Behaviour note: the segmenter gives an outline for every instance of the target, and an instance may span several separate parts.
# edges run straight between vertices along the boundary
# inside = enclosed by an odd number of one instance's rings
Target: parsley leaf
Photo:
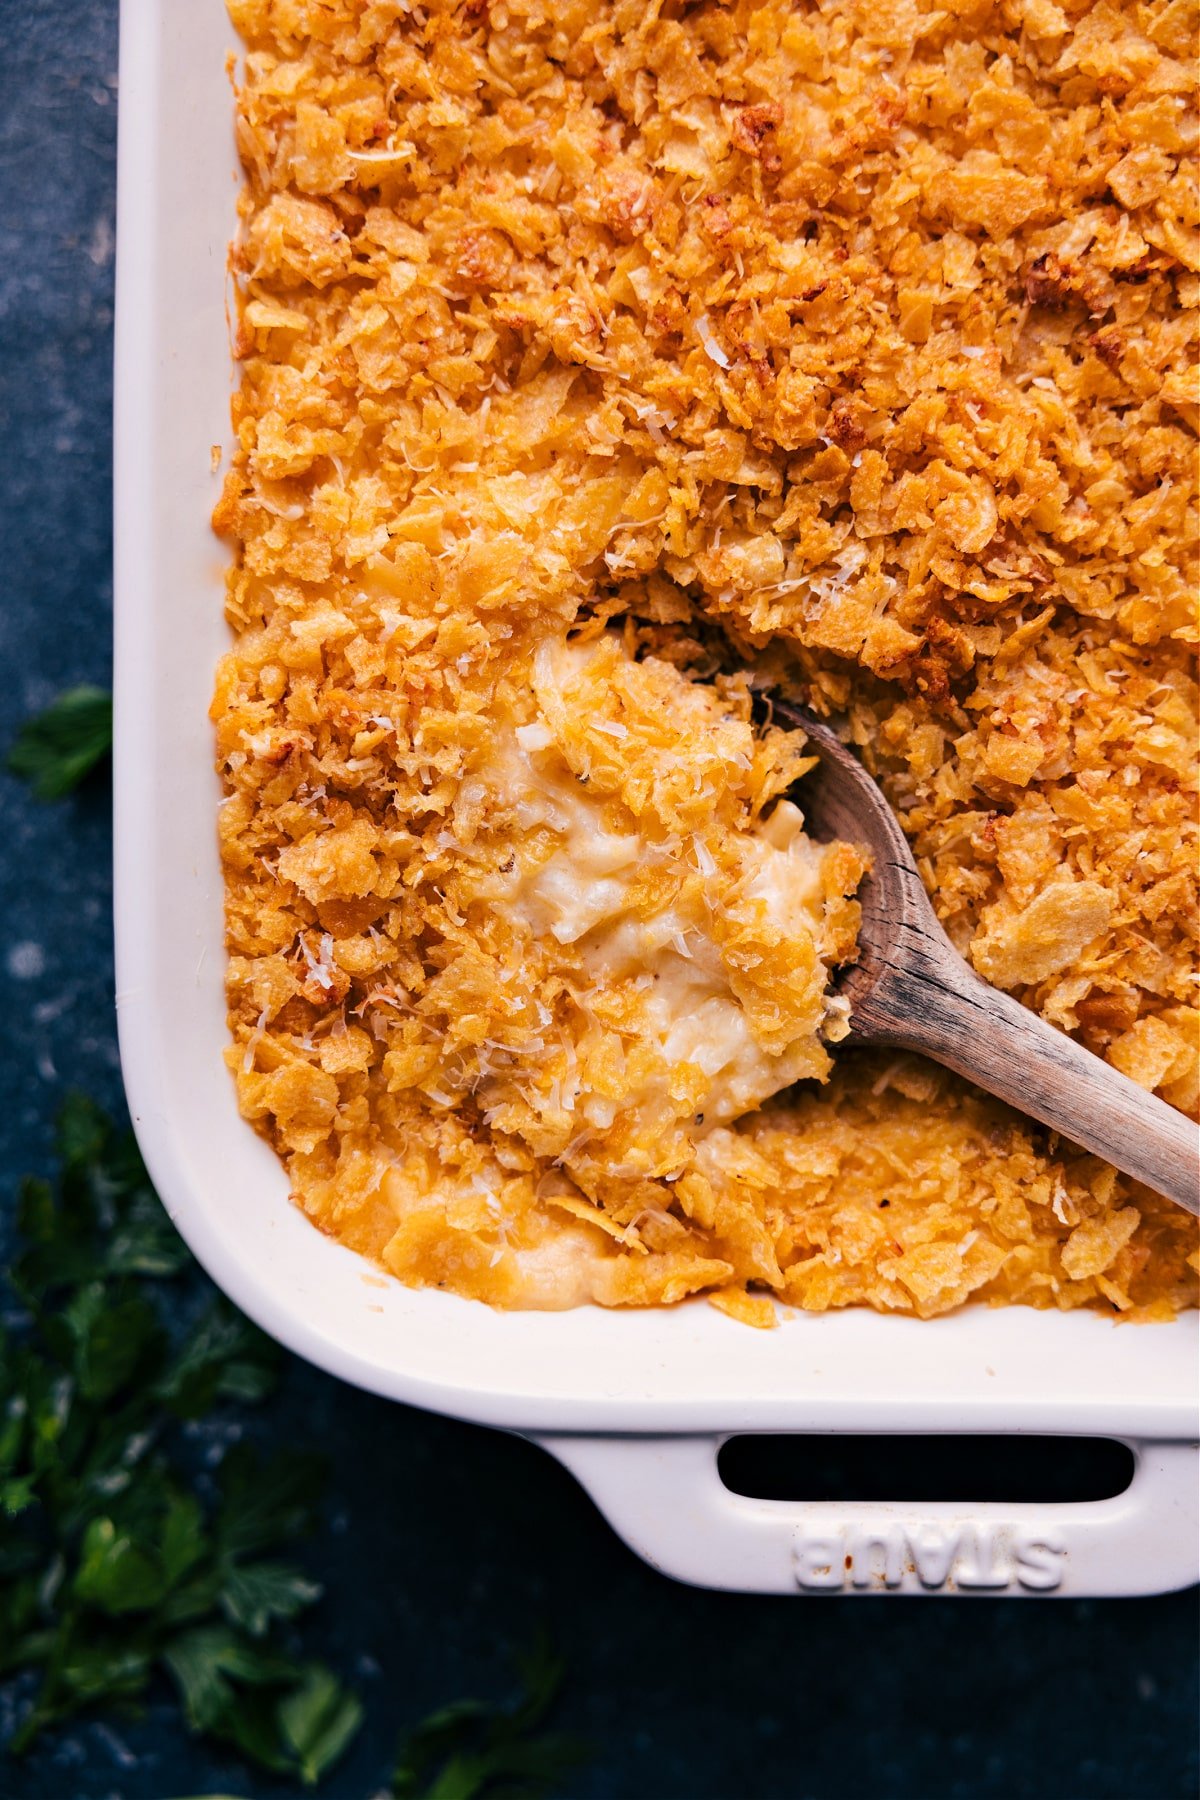
[[[248,1641],[230,1627],[204,1625],[179,1636],[165,1656],[192,1727],[229,1742],[261,1766],[278,1773],[298,1775],[306,1785],[315,1784],[349,1744],[363,1720],[362,1703],[320,1662],[298,1667],[290,1657]]]
[[[29,782],[37,799],[44,801],[58,800],[74,790],[112,746],[112,694],[95,686],[81,685],[61,693],[43,712],[24,723],[7,757],[7,768]]]
[[[473,1700],[455,1702],[429,1717],[403,1740],[392,1780],[394,1800],[493,1800],[532,1800],[546,1792],[580,1761],[584,1749],[577,1740],[560,1733],[537,1733],[561,1688],[563,1668],[544,1635],[516,1661],[523,1689],[509,1706]]]
[[[279,1706],[279,1721],[286,1741],[298,1760],[302,1779],[308,1784],[315,1784],[330,1765],[339,1757],[359,1728],[363,1715],[361,1701],[340,1684],[327,1667],[314,1663],[303,1686],[289,1693]]]
[[[255,1638],[263,1637],[274,1619],[289,1620],[320,1598],[321,1589],[290,1564],[264,1561],[259,1563],[233,1565],[220,1599],[222,1609],[228,1619]]]

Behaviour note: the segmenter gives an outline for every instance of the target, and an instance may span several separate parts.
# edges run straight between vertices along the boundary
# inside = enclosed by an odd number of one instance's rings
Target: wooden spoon
[[[771,696],[771,712],[781,723],[803,729],[820,761],[804,780],[800,797],[811,835],[818,840],[841,839],[867,848],[873,868],[858,890],[863,912],[858,961],[840,971],[834,989],[850,1001],[850,1035],[863,1042],[912,1048],[952,1069],[1190,1211],[1200,1216],[1200,1132],[1192,1122],[975,974],[952,945],[935,916],[905,836],[876,783],[831,728],[798,707]]]

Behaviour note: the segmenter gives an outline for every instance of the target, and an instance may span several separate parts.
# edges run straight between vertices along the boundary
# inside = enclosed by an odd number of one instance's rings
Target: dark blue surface
[[[707,1594],[675,1587],[636,1563],[561,1469],[524,1442],[385,1405],[294,1364],[267,1435],[325,1445],[334,1463],[327,1527],[312,1556],[327,1591],[311,1636],[365,1692],[369,1723],[351,1755],[320,1791],[338,1800],[364,1800],[381,1785],[399,1728],[436,1704],[468,1692],[504,1692],[507,1651],[544,1619],[570,1662],[562,1722],[593,1740],[595,1756],[570,1789],[573,1800],[758,1800],[852,1796],[1044,1796],[1048,1800],[1174,1800],[1197,1791],[1195,1595],[1123,1603],[909,1602],[800,1603]],[[116,105],[116,0],[0,0],[0,410],[5,452],[0,498],[0,743],[64,684],[109,677],[110,352]],[[112,987],[108,795],[103,778],[62,807],[39,808],[13,779],[0,778],[1,1019],[0,1248],[17,1175],[49,1164],[52,1114],[67,1084],[119,1104]],[[2,1800],[98,1800],[221,1792],[264,1797],[287,1791],[188,1740],[163,1695],[142,1722],[83,1725],[43,1746],[20,1768],[0,1762]],[[0,1736],[26,1690],[0,1687]]]

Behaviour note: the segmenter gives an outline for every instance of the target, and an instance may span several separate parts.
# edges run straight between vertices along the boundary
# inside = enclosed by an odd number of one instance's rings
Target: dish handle
[[[758,1593],[931,1594],[1062,1597],[1140,1595],[1172,1591],[1199,1580],[1197,1482],[1200,1445],[1179,1440],[1123,1440],[1135,1456],[1131,1485],[1114,1498],[1069,1504],[792,1502],[755,1499],[730,1492],[718,1474],[717,1453],[728,1435],[632,1435],[530,1434],[577,1478],[621,1537],[650,1565],[676,1579],[696,1586]]]

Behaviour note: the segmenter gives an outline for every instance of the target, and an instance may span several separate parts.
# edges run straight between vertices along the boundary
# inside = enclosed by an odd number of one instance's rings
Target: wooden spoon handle
[[[973,973],[936,926],[909,936],[909,954],[894,964],[867,1004],[870,1021],[862,1035],[921,1051],[1082,1146],[1150,1188],[1200,1216],[1200,1132],[1190,1120]]]

